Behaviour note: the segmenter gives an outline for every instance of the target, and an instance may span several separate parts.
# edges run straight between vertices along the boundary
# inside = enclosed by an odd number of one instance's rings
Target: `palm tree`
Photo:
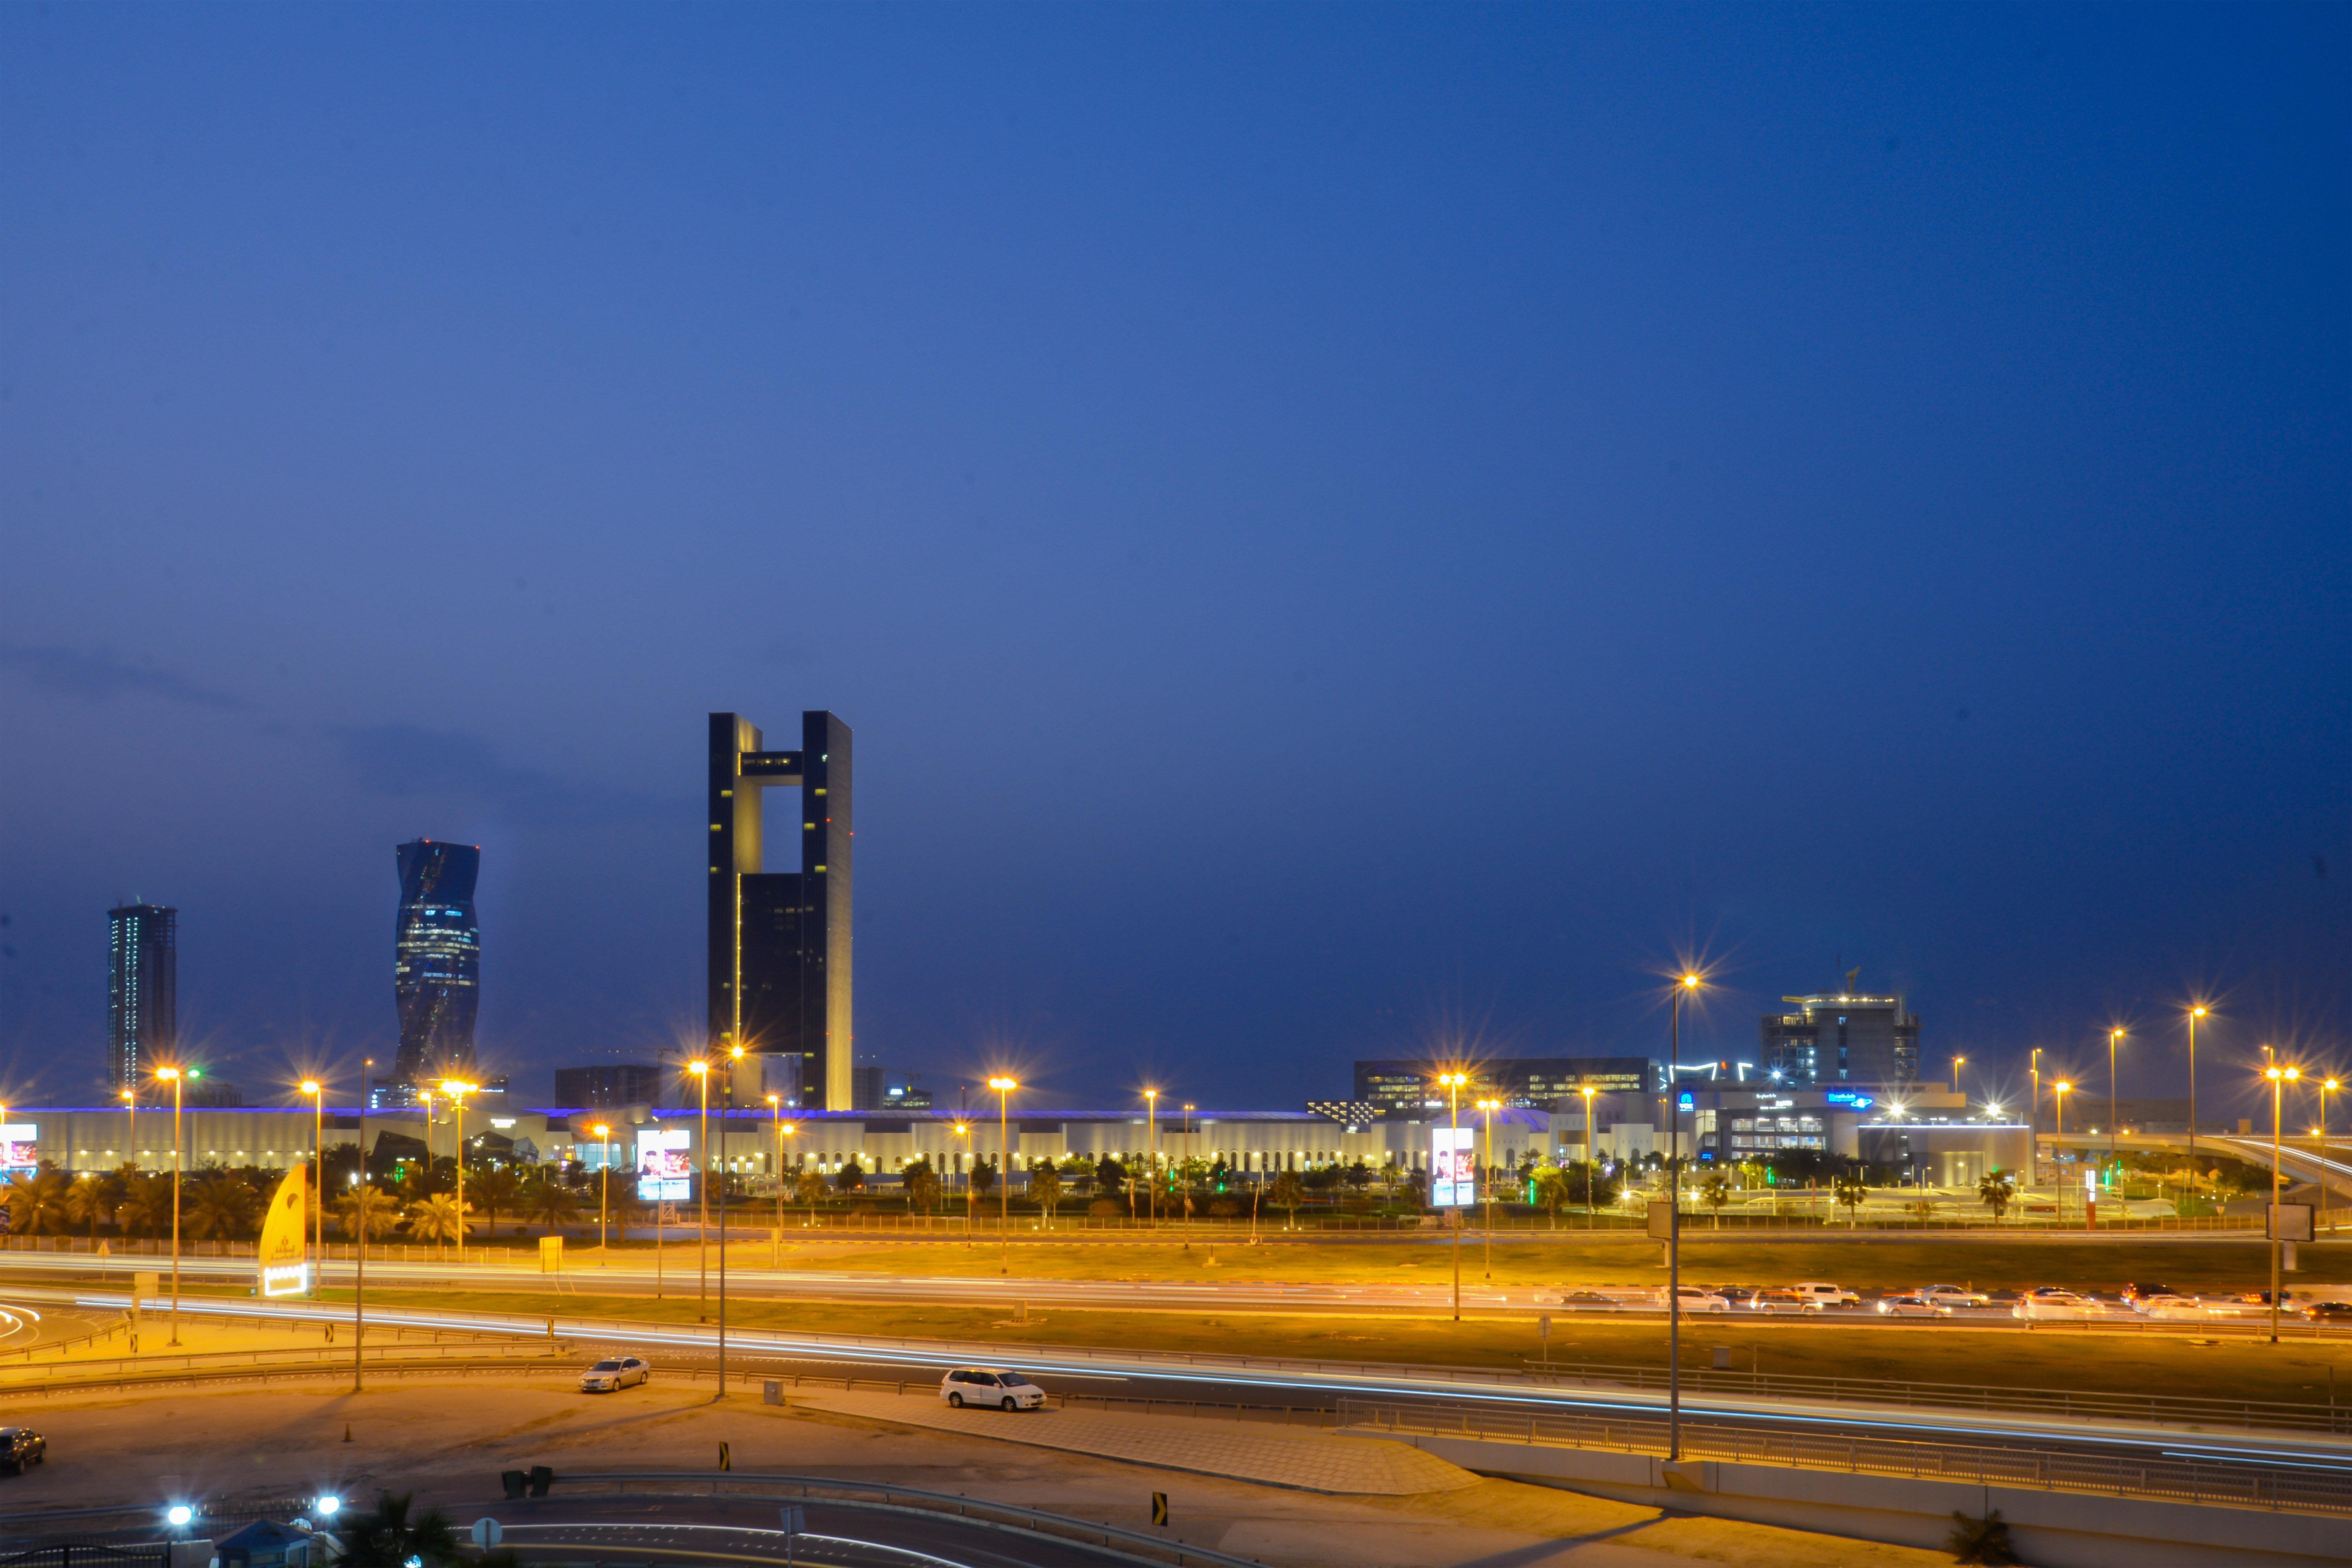
[[[380,1240],[391,1234],[401,1220],[397,1205],[392,1196],[371,1184],[347,1189],[328,1205],[341,1234],[349,1239],[359,1233],[362,1206],[364,1210],[365,1237],[370,1240]]]
[[[927,1158],[918,1157],[902,1170],[902,1185],[911,1212],[918,1209],[929,1209],[937,1202],[940,1189],[940,1180]]]
[[[534,1167],[522,1181],[518,1210],[525,1218],[536,1221],[551,1229],[559,1228],[575,1216],[579,1207],[579,1197],[552,1170]]]
[[[122,1179],[123,1190],[116,1210],[116,1219],[126,1234],[136,1231],[158,1237],[169,1229],[172,1214],[172,1179],[168,1174],[134,1173]]]
[[[404,1568],[411,1563],[439,1568],[463,1562],[456,1531],[447,1516],[435,1508],[411,1515],[413,1494],[394,1495],[386,1491],[373,1512],[354,1520],[340,1532],[345,1544],[338,1561],[351,1568]]]
[[[63,1230],[70,1218],[67,1200],[69,1179],[50,1162],[44,1160],[33,1173],[12,1182],[5,1193],[11,1232],[21,1235],[56,1234]]]
[[[2008,1172],[1996,1168],[1988,1173],[1979,1183],[1977,1190],[1980,1203],[1992,1210],[1995,1225],[1999,1224],[2011,1202],[2014,1199],[2016,1189],[2014,1179]]]
[[[183,1196],[183,1226],[187,1234],[198,1239],[231,1239],[251,1229],[260,1203],[250,1184],[233,1172],[215,1169],[202,1172],[190,1182]]]
[[[1028,1179],[1029,1194],[1040,1206],[1049,1226],[1062,1194],[1062,1178],[1050,1162],[1043,1162],[1031,1170]]]
[[[67,1194],[66,1201],[69,1218],[88,1225],[94,1252],[98,1228],[101,1222],[111,1223],[124,1189],[121,1178],[110,1173],[89,1173],[75,1181]]]
[[[803,1168],[794,1180],[794,1198],[809,1209],[811,1228],[814,1227],[816,1207],[827,1195],[827,1186],[822,1173],[812,1168]]]
[[[468,1176],[467,1190],[469,1207],[478,1206],[486,1215],[488,1222],[487,1234],[495,1235],[496,1221],[500,1211],[515,1212],[522,1199],[522,1180],[512,1165],[477,1170]]]
[[[1304,1192],[1296,1172],[1286,1170],[1277,1173],[1266,1191],[1267,1201],[1286,1210],[1286,1228],[1295,1228],[1296,1211],[1304,1199]]]
[[[1706,1176],[1700,1184],[1700,1196],[1714,1212],[1714,1228],[1720,1229],[1721,1209],[1726,1205],[1732,1192],[1732,1184],[1727,1175],[1719,1170]]]
[[[468,1204],[465,1212],[461,1214],[454,1194],[436,1194],[408,1206],[408,1221],[411,1236],[432,1242],[436,1246],[457,1240],[472,1226],[466,1215],[470,1213],[472,1205]]]
[[[1858,1167],[1849,1167],[1836,1176],[1833,1190],[1835,1202],[1849,1208],[1849,1227],[1853,1229],[1858,1218],[1858,1209],[1868,1197],[1868,1186],[1864,1171]]]

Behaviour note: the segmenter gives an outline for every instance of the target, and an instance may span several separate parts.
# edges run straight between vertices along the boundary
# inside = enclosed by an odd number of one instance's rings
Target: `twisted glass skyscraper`
[[[479,847],[418,839],[397,847],[401,891],[396,938],[395,994],[401,1029],[394,1079],[400,1084],[435,1081],[452,1073],[470,1074],[475,1064],[474,1036],[478,994],[479,934],[473,901],[479,864]]]

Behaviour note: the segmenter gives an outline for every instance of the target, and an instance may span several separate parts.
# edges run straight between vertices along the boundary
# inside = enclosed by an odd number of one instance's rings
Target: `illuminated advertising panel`
[[[38,1158],[37,1147],[38,1126],[32,1123],[0,1124],[0,1170],[32,1170],[37,1167]]]
[[[1432,1130],[1430,1205],[1439,1207],[1464,1207],[1475,1203],[1475,1129],[1448,1127]]]
[[[307,1255],[307,1167],[297,1166],[282,1180],[266,1215],[256,1253],[259,1293],[265,1298],[304,1294],[310,1283]]]
[[[644,1201],[678,1201],[691,1194],[691,1133],[686,1130],[664,1131],[639,1129],[636,1133],[637,1196]]]

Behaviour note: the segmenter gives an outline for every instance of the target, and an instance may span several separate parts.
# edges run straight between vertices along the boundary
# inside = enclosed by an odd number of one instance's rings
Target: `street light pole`
[[[719,1153],[719,1276],[717,1376],[714,1401],[726,1399],[729,1252],[727,1238],[727,1162],[724,1141],[732,1109],[736,1073],[746,1049],[738,1043],[730,1047],[723,1085]]]
[[[2283,1242],[2281,1236],[2281,1126],[2284,1085],[2299,1079],[2299,1069],[2294,1067],[2281,1068],[2273,1063],[2263,1073],[2273,1088],[2273,1112],[2272,1190],[2267,1226],[2271,1239],[2270,1343],[2278,1343]]]
[[[1460,1281],[1460,1194],[1459,1191],[1458,1102],[1459,1090],[1467,1080],[1466,1075],[1457,1072],[1440,1075],[1440,1081],[1449,1091],[1451,1109],[1449,1124],[1453,1136],[1449,1139],[1447,1176],[1453,1233],[1453,1321],[1461,1321]]]
[[[1147,1183],[1147,1226],[1156,1226],[1158,1153],[1156,1131],[1156,1089],[1147,1089],[1144,1092],[1147,1102],[1147,1134],[1149,1179]]]
[[[1499,1100],[1481,1099],[1477,1103],[1485,1117],[1485,1147],[1480,1171],[1486,1181],[1485,1194],[1484,1260],[1485,1279],[1491,1285],[1492,1279],[1491,1261],[1493,1180],[1490,1168],[1493,1161],[1492,1132],[1492,1112],[1500,1103]]]
[[[710,1155],[709,1140],[708,1060],[698,1059],[688,1064],[688,1070],[697,1080],[699,1100],[699,1146],[701,1171],[697,1185],[698,1205],[698,1321],[708,1321],[708,1220]]]
[[[2030,1057],[2030,1071],[2032,1085],[2029,1123],[2032,1156],[2032,1182],[2038,1184],[2040,1177],[2039,1132],[2039,1103],[2041,1089],[2039,1062],[2042,1047],[2033,1047]]]
[[[971,1167],[973,1163],[971,1128],[968,1121],[959,1121],[954,1127],[954,1133],[966,1141],[966,1161],[965,1184],[967,1197],[967,1249],[976,1247],[975,1232],[976,1221],[976,1192]]]
[[[593,1129],[600,1142],[602,1157],[600,1163],[600,1268],[608,1267],[609,1254],[609,1183],[611,1143],[609,1124],[598,1123]]]
[[[1960,1092],[1959,1079],[1959,1069],[1967,1058],[1963,1056],[1955,1056],[1951,1058],[1953,1065],[1953,1092],[1957,1095]]]
[[[1670,1211],[1668,1251],[1669,1273],[1669,1462],[1680,1460],[1679,1405],[1679,1258],[1680,1172],[1679,1123],[1680,1093],[1673,1079],[1674,1066],[1679,1059],[1679,1012],[1685,995],[1696,991],[1701,982],[1696,974],[1685,973],[1674,991],[1670,1012],[1670,1045],[1668,1092],[1670,1132],[1668,1159]]]
[[[781,1233],[783,1226],[783,1201],[785,1163],[782,1124],[781,1121],[781,1097],[778,1093],[766,1096],[772,1110],[772,1126],[775,1142],[774,1173],[776,1202],[776,1224],[772,1249],[772,1270],[781,1270]]]
[[[988,1087],[998,1093],[1000,1098],[1000,1208],[1001,1274],[1009,1274],[1009,1177],[1010,1173],[1008,1097],[1010,1092],[1019,1087],[1017,1081],[1008,1076],[992,1076],[988,1080]]]
[[[314,1297],[322,1287],[324,1257],[323,1248],[323,1085],[315,1079],[305,1079],[300,1086],[301,1090],[314,1098],[314,1154],[312,1165],[313,1252],[318,1259],[318,1270],[312,1277],[311,1287]]]
[[[373,1066],[373,1058],[363,1058],[361,1075],[358,1112],[359,1138],[358,1180],[354,1192],[355,1286],[353,1335],[354,1370],[353,1394],[362,1391],[363,1369],[361,1346],[363,1341],[364,1310],[364,1268],[369,1189],[366,1163],[368,1147],[365,1137],[365,1121],[369,1094],[369,1070]]]
[[[2322,1164],[2318,1181],[2320,1229],[2329,1229],[2328,1199],[2325,1166],[2328,1160],[2326,1139],[2327,1110],[2327,1095],[2342,1087],[2341,1080],[2330,1076],[2319,1085],[2319,1123],[2315,1131],[2315,1152]]]
[[[478,1085],[449,1079],[442,1083],[442,1090],[449,1099],[453,1107],[456,1157],[456,1204],[457,1260],[461,1267],[464,1261],[467,1224],[465,1215],[464,1190],[465,1163],[463,1131],[463,1115],[464,1095],[476,1090]]]
[[[2189,1106],[2188,1155],[2192,1193],[2196,1178],[2197,1087],[2196,1057],[2196,1030],[2198,1021],[2208,1015],[2208,1008],[2200,1005],[2189,1008],[2188,1015],[2189,1074]]]
[[[2111,1165],[2118,1162],[2116,1135],[2119,1112],[2116,1064],[2116,1048],[2125,1031],[2119,1027],[2110,1030],[2110,1094],[2108,1120]]]
[[[171,1083],[173,1094],[173,1260],[172,1274],[172,1300],[169,1346],[179,1347],[178,1331],[180,1276],[181,1191],[183,1165],[182,1144],[182,1070],[175,1068],[158,1068],[157,1077]]]
[[[1588,1085],[1580,1089],[1585,1107],[1583,1128],[1586,1159],[1587,1229],[1593,1228],[1593,1168],[1595,1161],[1594,1127],[1593,1121],[1595,1089]]]

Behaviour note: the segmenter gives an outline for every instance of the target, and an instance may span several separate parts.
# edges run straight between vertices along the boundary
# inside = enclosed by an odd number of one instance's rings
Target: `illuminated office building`
[[[1851,1083],[1891,1086],[1913,1083],[1918,1079],[1918,1018],[1907,1011],[1904,997],[1841,993],[1784,997],[1782,1002],[1794,1011],[1765,1015],[1761,1020],[1762,1063],[1774,1082],[1791,1087]]]
[[[420,839],[397,846],[400,896],[395,947],[395,994],[401,1032],[391,1087],[397,1090],[454,1074],[470,1076],[475,1068],[475,1030],[478,996],[479,931],[473,901],[480,858],[478,847]]]
[[[1574,1058],[1493,1059],[1465,1062],[1430,1058],[1359,1060],[1354,1063],[1354,1102],[1377,1107],[1385,1114],[1413,1114],[1448,1103],[1447,1092],[1436,1083],[1439,1074],[1461,1070],[1470,1079],[1458,1096],[1465,1106],[1485,1098],[1496,1098],[1513,1108],[1549,1108],[1579,1095],[1588,1086],[1602,1093],[1643,1095],[1664,1083],[1659,1065],[1643,1057],[1580,1057]]]
[[[111,1089],[137,1089],[160,1066],[172,1061],[176,1045],[176,909],[142,904],[124,905],[110,910],[109,1081]]]
[[[710,714],[709,760],[708,1010],[709,1040],[717,1050],[740,1043],[751,1053],[798,1059],[761,1077],[796,1084],[795,1109],[848,1110],[855,1102],[852,1048],[852,731],[830,711],[809,710],[803,715],[800,750],[768,752],[760,730],[734,712]],[[763,804],[768,790],[797,789],[799,870],[769,871],[763,853]]]

